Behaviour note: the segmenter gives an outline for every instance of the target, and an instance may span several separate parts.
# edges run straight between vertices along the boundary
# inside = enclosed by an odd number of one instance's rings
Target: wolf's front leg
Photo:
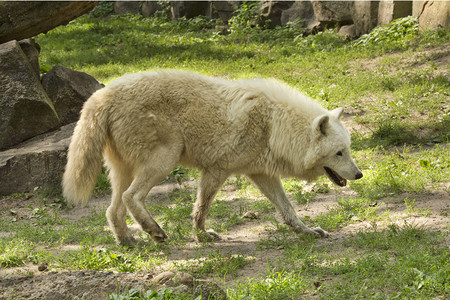
[[[195,203],[191,217],[192,217],[194,229],[197,240],[202,242],[218,240],[220,239],[219,235],[212,230],[205,230],[206,217],[209,212],[212,202],[222,184],[223,184],[229,175],[221,171],[215,171],[209,170],[203,172],[200,179],[198,189],[197,199]]]
[[[319,227],[311,228],[307,227],[300,219],[295,212],[284,191],[281,181],[279,177],[271,177],[267,175],[261,174],[253,174],[248,176],[253,182],[262,192],[274,205],[286,224],[291,226],[297,232],[312,234],[318,237],[328,237],[328,232]]]

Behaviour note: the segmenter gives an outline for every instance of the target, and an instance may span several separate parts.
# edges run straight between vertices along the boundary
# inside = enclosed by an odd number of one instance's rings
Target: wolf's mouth
[[[341,187],[346,186],[347,180],[341,177],[341,176],[331,169],[327,167],[324,167],[325,171],[326,171],[327,175],[331,181],[333,181],[336,185],[341,186]]]

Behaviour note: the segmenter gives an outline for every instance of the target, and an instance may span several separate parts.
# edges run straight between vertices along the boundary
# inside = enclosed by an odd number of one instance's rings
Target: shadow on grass
[[[450,140],[450,117],[445,117],[442,121],[432,122],[429,123],[425,126],[415,126],[407,123],[403,124],[398,121],[384,123],[380,123],[378,127],[371,136],[352,136],[352,148],[355,150],[362,150],[379,146],[386,148],[403,145],[413,145],[418,144],[427,145],[431,145],[439,143],[448,143]]]
[[[194,60],[218,61],[229,60],[237,60],[254,57],[257,53],[247,50],[239,50],[234,47],[225,49],[217,47],[217,41],[211,38],[211,34],[205,34],[201,32],[195,32],[172,24],[167,28],[147,22],[143,19],[138,21],[131,22],[125,18],[105,20],[101,22],[85,18],[73,24],[69,24],[67,28],[52,31],[45,35],[39,36],[38,41],[45,45],[51,45],[49,49],[44,49],[47,53],[48,59],[47,64],[55,65],[63,62],[68,67],[92,65],[98,66],[112,64],[120,64],[125,65],[141,63],[149,59],[176,64]]]

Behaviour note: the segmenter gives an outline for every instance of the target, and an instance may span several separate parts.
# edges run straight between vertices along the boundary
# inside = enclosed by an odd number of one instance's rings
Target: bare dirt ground
[[[152,278],[170,267],[170,263],[174,261],[185,261],[196,257],[200,251],[206,253],[219,250],[223,253],[237,254],[255,258],[231,277],[225,278],[225,282],[217,282],[220,286],[232,284],[236,280],[255,277],[265,274],[269,262],[274,262],[282,256],[283,249],[261,249],[257,243],[269,233],[267,229],[274,225],[269,223],[256,219],[230,228],[227,234],[222,235],[222,240],[210,245],[202,246],[193,241],[178,249],[171,250],[167,257],[168,263],[151,272],[122,273],[87,271],[39,271],[39,266],[31,264],[16,268],[0,269],[0,299],[106,299],[110,293],[122,292],[130,288],[146,289],[152,286]],[[427,229],[444,231],[449,229],[449,220],[446,214],[450,208],[450,196],[446,191],[438,190],[430,194],[422,195],[414,195],[416,209],[427,209],[430,213],[424,214],[408,213],[404,203],[390,200],[388,204],[378,200],[378,209],[382,211],[389,209],[391,213],[389,225],[395,222],[400,225],[408,222]],[[326,194],[320,194],[307,206],[293,203],[300,217],[309,216],[313,218],[334,205],[337,198],[347,195],[351,197],[352,193],[348,188],[333,190]],[[334,249],[342,249],[338,246],[346,239],[359,231],[373,228],[374,223],[363,221],[353,223],[330,232],[330,237],[317,242],[325,248],[333,244]],[[109,196],[102,196],[91,200],[88,207],[62,211],[62,217],[75,221],[87,216],[93,208],[105,209],[109,204]],[[32,198],[21,200],[0,200],[0,210],[3,216],[12,208],[19,214],[25,216],[31,212],[27,207],[36,201]],[[176,188],[177,184],[164,184],[154,188],[151,193],[157,197]],[[225,188],[221,191],[227,194],[226,198],[232,199],[235,192]],[[380,228],[389,224],[382,222],[375,225]],[[407,195],[399,195],[398,199],[403,199]],[[0,232],[4,236],[12,233]]]

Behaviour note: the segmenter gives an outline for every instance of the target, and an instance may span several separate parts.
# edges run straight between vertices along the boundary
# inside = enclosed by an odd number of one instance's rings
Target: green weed
[[[80,250],[72,250],[64,253],[57,257],[57,267],[67,269],[90,270],[114,270],[120,272],[133,272],[144,269],[149,270],[153,269],[156,265],[160,264],[161,259],[155,258],[151,256],[149,258],[145,253],[147,251],[124,251],[123,253],[118,251],[112,251],[106,248],[93,249],[83,245]]]
[[[231,255],[229,252],[227,255],[223,255],[220,251],[217,250],[208,254],[205,258],[199,258],[187,261],[182,263],[174,262],[175,267],[179,270],[185,272],[189,273],[195,276],[203,277],[209,274],[214,274],[218,276],[223,278],[224,276],[232,274],[240,268],[241,268],[254,259],[248,258],[242,255]]]
[[[245,204],[239,199],[237,199],[237,203],[230,202],[232,201],[215,200],[211,208],[209,216],[214,219],[212,226],[213,229],[219,232],[223,232],[232,227],[239,224],[244,223],[242,216],[245,210]]]
[[[21,266],[25,264],[30,262],[36,264],[42,261],[49,260],[51,255],[47,254],[43,251],[37,249],[38,244],[31,243],[25,240],[16,238],[11,240],[0,240],[0,268],[9,268]]]
[[[269,273],[266,278],[257,278],[247,279],[247,281],[240,283],[233,289],[228,290],[228,296],[231,300],[236,299],[269,300],[281,300],[298,299],[306,290],[308,283],[303,277],[297,274],[282,271],[280,272]]]
[[[97,179],[96,184],[94,188],[94,194],[99,195],[103,194],[107,194],[111,193],[111,185],[109,181],[108,174],[108,173],[105,168],[102,168],[102,172],[100,174]]]
[[[346,199],[342,199],[337,201],[337,205],[329,209],[326,213],[322,213],[314,219],[314,222],[324,229],[329,230],[342,226],[352,221],[360,221],[368,219],[375,219],[377,214],[375,207],[369,206],[370,202],[370,199],[364,198],[350,198]]]
[[[185,299],[186,295],[181,295],[175,291],[167,288],[164,288],[159,291],[149,290],[142,291],[137,289],[129,289],[126,293],[118,294],[113,293],[108,296],[108,300],[178,300]],[[195,300],[200,300],[201,296]]]
[[[363,169],[364,177],[357,181],[351,182],[350,186],[353,190],[357,191],[359,195],[373,200],[402,193],[423,193],[428,191],[432,187],[438,185],[438,183],[447,181],[450,177],[450,168],[447,160],[450,159],[449,152],[445,147],[437,146],[430,149],[425,149],[421,151],[413,151],[413,148],[406,147],[392,151],[382,151],[383,156],[379,155],[377,151],[364,152],[366,159],[363,165]]]
[[[377,44],[381,44],[385,47],[389,46],[390,47],[406,47],[411,40],[418,34],[419,26],[417,19],[411,16],[403,18],[397,19],[393,21],[388,25],[382,26],[377,27],[368,34],[362,36],[353,44],[356,46],[367,46]]]

